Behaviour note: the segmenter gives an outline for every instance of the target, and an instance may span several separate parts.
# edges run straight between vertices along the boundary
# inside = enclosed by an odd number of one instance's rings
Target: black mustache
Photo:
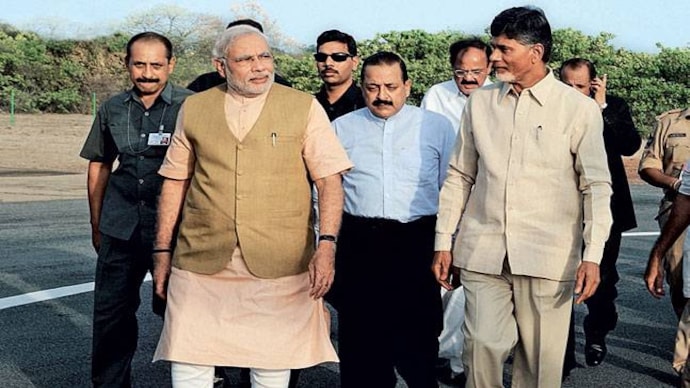
[[[478,85],[478,82],[474,81],[467,81],[463,79],[461,82],[461,84],[466,85]]]
[[[392,101],[388,101],[376,99],[373,103],[374,106],[387,105],[391,106],[393,105]]]
[[[156,83],[160,82],[160,79],[158,78],[152,78],[140,77],[136,79],[137,82],[142,83]]]

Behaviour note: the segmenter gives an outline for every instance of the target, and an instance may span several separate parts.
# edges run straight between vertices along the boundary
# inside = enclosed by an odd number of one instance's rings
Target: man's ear
[[[533,59],[533,63],[536,63],[540,61],[543,62],[544,51],[544,47],[541,43],[537,43],[532,45],[531,49],[534,55]]]
[[[215,68],[222,78],[226,78],[225,69],[224,65],[222,60],[214,58],[212,61]]]

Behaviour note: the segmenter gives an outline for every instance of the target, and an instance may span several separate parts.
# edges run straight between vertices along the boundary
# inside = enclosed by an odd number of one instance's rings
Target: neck
[[[519,94],[523,90],[531,87],[546,77],[548,73],[548,69],[545,64],[541,66],[536,67],[534,71],[530,73],[526,74],[524,78],[520,80],[516,80],[512,85],[515,91]]]
[[[329,103],[333,103],[342,97],[354,82],[352,79],[348,82],[336,85],[332,85],[324,84],[324,87]]]

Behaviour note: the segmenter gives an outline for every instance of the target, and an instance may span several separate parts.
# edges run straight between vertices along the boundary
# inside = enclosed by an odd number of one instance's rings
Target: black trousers
[[[356,217],[344,214],[336,256],[336,272],[334,286],[338,294],[339,346],[341,384],[343,388],[383,388],[396,386],[395,369],[411,388],[438,387],[434,368],[438,353],[438,339],[442,326],[442,309],[439,286],[431,273],[436,216],[430,216],[408,223],[387,220]]]
[[[130,240],[121,240],[102,234],[101,246],[98,256],[95,279],[92,348],[92,380],[94,387],[131,387],[131,362],[137,347],[138,335],[138,325],[136,313],[140,303],[140,288],[146,273],[152,269],[151,248],[152,250],[151,233],[143,235],[138,228]]]
[[[616,285],[619,280],[619,275],[616,268],[616,262],[619,255],[621,240],[621,232],[612,230],[604,248],[603,256],[600,265],[600,275],[601,281],[594,295],[585,301],[588,308],[588,315],[584,318],[583,326],[586,338],[599,342],[603,341],[605,336],[616,327],[618,316],[615,304],[615,300],[618,295]],[[574,315],[571,315],[571,324],[565,358],[566,366],[570,361],[574,367],[575,360]]]

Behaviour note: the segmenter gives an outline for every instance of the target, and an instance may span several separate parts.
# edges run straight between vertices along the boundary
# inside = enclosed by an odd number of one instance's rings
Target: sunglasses
[[[314,54],[314,59],[318,62],[325,62],[329,56],[330,57],[331,57],[333,61],[338,62],[343,62],[347,60],[349,58],[353,56],[348,53],[339,52],[337,53],[327,54],[320,52],[318,52]]]

